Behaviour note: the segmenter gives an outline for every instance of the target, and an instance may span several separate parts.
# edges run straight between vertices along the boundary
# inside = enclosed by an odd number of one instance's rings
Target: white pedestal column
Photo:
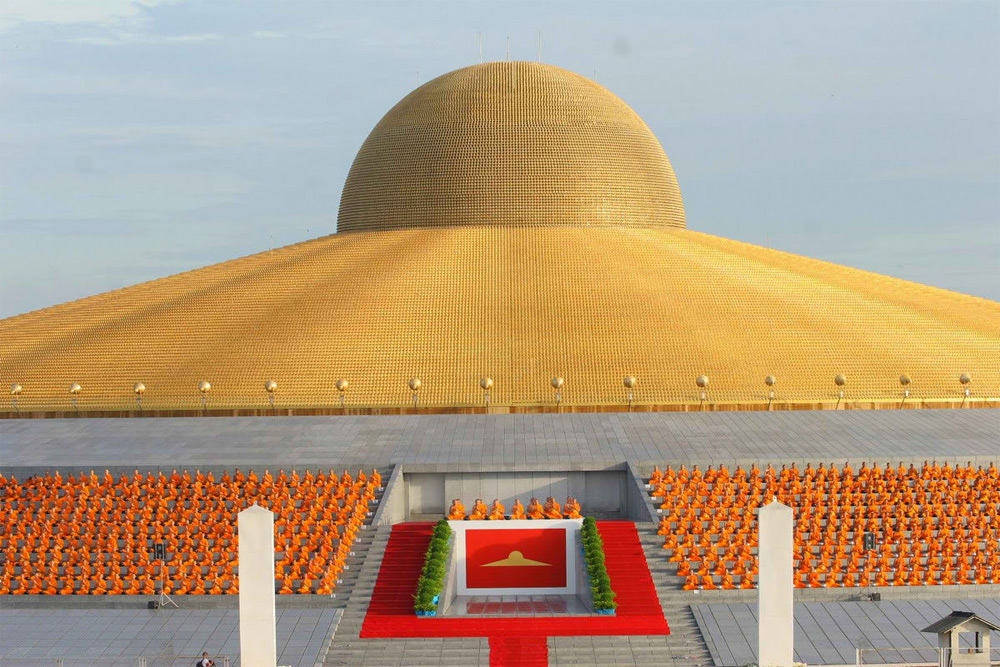
[[[242,667],[276,667],[276,627],[274,577],[274,514],[256,504],[238,514],[239,619],[241,662]]]
[[[776,500],[759,510],[758,665],[762,667],[791,667],[793,663],[793,510]]]

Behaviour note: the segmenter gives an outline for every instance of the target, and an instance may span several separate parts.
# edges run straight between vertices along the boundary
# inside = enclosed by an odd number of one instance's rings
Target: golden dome
[[[493,63],[452,72],[416,90],[385,116],[362,147],[345,186],[339,226],[350,234],[335,234],[26,314],[0,320],[0,381],[13,383],[12,396],[0,402],[0,416],[66,412],[66,387],[87,387],[72,398],[82,413],[130,414],[136,399],[130,390],[140,377],[151,389],[142,399],[143,414],[251,413],[261,409],[260,381],[279,377],[282,409],[300,413],[355,410],[546,410],[670,409],[898,408],[900,373],[913,378],[905,406],[999,405],[1000,303],[989,301],[687,230],[674,174],[654,136],[629,107],[595,83],[555,67],[521,63]]]
[[[589,79],[555,66],[524,62],[494,62],[460,69],[436,78],[406,96],[382,118],[364,142],[352,166],[343,191],[338,218],[338,232],[372,231],[403,228],[469,225],[527,226],[550,225],[653,227],[685,228],[684,206],[674,172],[658,140],[641,118],[617,96]]]

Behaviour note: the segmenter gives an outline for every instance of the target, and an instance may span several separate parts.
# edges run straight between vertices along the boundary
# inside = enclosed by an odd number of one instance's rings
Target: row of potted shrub
[[[414,604],[414,610],[418,616],[435,616],[441,593],[443,589],[449,551],[449,543],[452,532],[447,520],[442,519],[435,525],[430,543],[426,552],[423,568],[418,581]]]
[[[585,517],[582,522],[581,535],[587,571],[592,593],[595,612],[599,614],[614,615],[617,604],[613,599],[617,596],[611,588],[611,582],[605,564],[605,555],[603,541],[597,529],[595,520],[591,517]]]

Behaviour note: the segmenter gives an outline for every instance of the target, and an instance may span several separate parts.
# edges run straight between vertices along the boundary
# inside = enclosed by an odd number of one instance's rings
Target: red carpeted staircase
[[[548,646],[546,637],[507,637],[495,636],[489,638],[490,654],[490,667],[544,667],[548,665]]]
[[[370,604],[360,634],[363,638],[386,637],[490,637],[491,665],[547,665],[547,636],[628,635],[663,635],[669,633],[646,562],[634,523],[623,521],[599,521],[597,525],[605,543],[606,563],[619,606],[615,616],[557,617],[451,618],[423,618],[415,616],[413,609],[414,594],[433,526],[430,522],[395,524],[386,548]]]

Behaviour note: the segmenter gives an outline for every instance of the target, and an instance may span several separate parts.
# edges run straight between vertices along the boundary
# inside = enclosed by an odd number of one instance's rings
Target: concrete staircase
[[[379,572],[392,527],[366,527],[365,544],[357,549],[354,561],[358,568],[347,572],[338,588],[338,597],[345,599],[344,613],[322,664],[326,666],[357,665],[385,666],[390,665],[489,665],[489,646],[486,638],[455,638],[361,639],[359,636]]]
[[[646,523],[638,523],[637,527],[648,565],[663,611],[672,632],[666,639],[667,654],[661,658],[665,664],[689,667],[701,666],[710,667],[714,665],[705,642],[697,625],[690,607],[694,597],[693,592],[681,590],[682,582],[676,574],[676,564],[669,562],[666,553],[661,547],[664,538],[656,534],[656,524]]]

